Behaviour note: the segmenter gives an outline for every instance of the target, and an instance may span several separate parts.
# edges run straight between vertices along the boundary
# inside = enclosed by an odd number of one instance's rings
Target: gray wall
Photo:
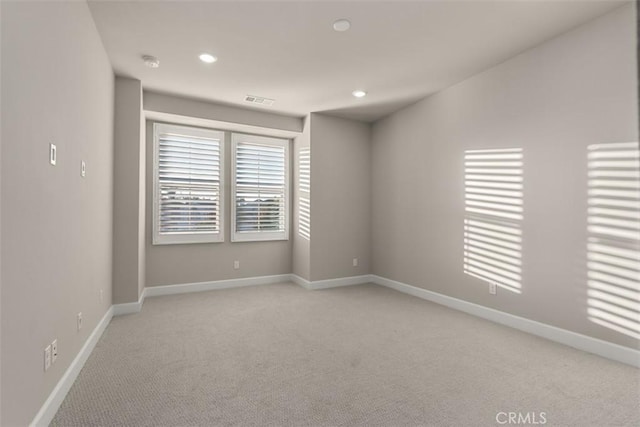
[[[0,357],[2,357],[2,342],[1,338],[2,334],[2,285],[2,264],[1,247],[0,250]],[[0,242],[2,242],[2,232],[1,234],[2,226],[2,175],[0,172]],[[2,421],[2,387],[1,383],[2,375],[2,364],[0,359],[0,424]],[[2,163],[2,145],[3,133],[0,131],[0,166]],[[2,16],[2,4],[0,1],[0,29],[2,26],[1,22]],[[2,118],[3,116],[0,109],[0,130],[2,129]],[[2,94],[2,82],[0,77],[0,99]],[[2,31],[0,30],[0,44],[2,39]],[[0,69],[0,75],[3,73]],[[0,59],[0,65],[1,63],[1,57]]]
[[[373,200],[372,221],[374,273],[378,275],[630,347],[637,347],[637,341],[589,322],[586,313],[586,242],[587,146],[596,143],[638,141],[637,74],[634,52],[636,31],[633,5],[615,11],[377,122],[373,128]],[[463,156],[466,149],[521,147],[524,151],[523,294],[500,290],[495,297],[488,293],[488,285],[463,273]]]
[[[145,168],[144,118],[142,108],[142,89],[140,80],[119,77],[115,79],[114,169],[113,244],[113,304],[137,302],[144,286],[145,280],[145,204],[144,184]]]
[[[146,138],[147,142],[146,189],[147,212],[146,231],[146,286],[154,286],[203,282],[237,278],[284,274],[291,273],[291,263],[292,245],[291,241],[255,242],[231,242],[230,238],[231,192],[231,162],[230,137],[226,138],[225,155],[225,231],[225,242],[219,243],[187,244],[156,245],[152,244],[153,160],[153,121],[147,121]],[[234,260],[240,260],[240,269],[234,270]]]
[[[144,92],[144,110],[159,113],[170,114],[199,119],[206,119],[245,125],[296,132],[301,132],[303,127],[303,119],[299,117],[294,117],[256,109],[244,108],[214,103],[209,101],[203,101],[149,91]]]
[[[141,103],[141,110],[138,118],[139,122],[138,151],[139,164],[138,173],[138,234],[137,238],[138,254],[138,297],[140,297],[146,285],[146,213],[146,160],[146,122]],[[143,97],[142,92],[139,96]]]
[[[298,222],[299,214],[299,198],[301,194],[299,184],[300,162],[300,149],[310,149],[310,116],[306,116],[303,131],[301,135],[294,139],[293,150],[293,163],[294,165],[292,177],[292,205],[293,209],[292,214],[292,273],[307,280],[310,280],[310,240],[303,237],[298,234],[299,226]],[[310,198],[311,193],[303,195]]]
[[[2,304],[1,313],[2,417],[0,424],[4,426],[26,425],[30,423],[92,331],[111,305],[113,137],[113,73],[86,3],[82,2],[3,2],[1,21],[1,105],[3,153],[1,166],[2,224],[1,258]],[[58,338],[59,355],[57,362],[45,373],[43,367],[44,347]],[[49,142],[58,145],[58,164],[54,167],[48,163]],[[84,325],[81,331],[76,330],[76,314],[83,312]],[[87,178],[80,177],[80,161],[87,161]]]
[[[371,128],[369,124],[315,113],[311,115],[311,172],[312,176],[311,189],[312,198],[311,213],[311,277],[313,281],[366,274],[370,273],[370,259],[371,245],[370,234],[371,182],[371,150],[370,146]],[[359,258],[359,264],[356,268],[352,266],[352,258]]]

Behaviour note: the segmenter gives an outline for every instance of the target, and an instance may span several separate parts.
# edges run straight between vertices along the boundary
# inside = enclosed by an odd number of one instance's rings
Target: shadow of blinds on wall
[[[636,142],[622,143],[596,144],[588,147],[588,231],[587,256],[588,278],[588,316],[591,321],[604,327],[640,340],[640,151]]]
[[[464,273],[516,293],[521,293],[521,267],[523,204],[523,150],[519,148],[503,149],[469,150],[465,151],[465,209],[464,232]]]
[[[305,239],[310,240],[311,228],[310,218],[311,214],[310,205],[310,153],[310,147],[305,147],[300,149],[299,154],[299,180],[298,187],[300,192],[299,199],[298,222],[298,234]]]

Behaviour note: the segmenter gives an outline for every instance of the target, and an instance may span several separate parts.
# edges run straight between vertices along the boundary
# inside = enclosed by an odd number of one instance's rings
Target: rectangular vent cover
[[[252,95],[246,95],[245,97],[245,101],[248,102],[265,106],[272,106],[276,100],[267,98]]]

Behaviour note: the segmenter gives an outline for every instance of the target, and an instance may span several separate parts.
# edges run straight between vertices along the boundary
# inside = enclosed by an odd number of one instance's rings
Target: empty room
[[[535,425],[588,427],[640,426],[640,167],[638,87],[638,2],[626,0],[196,1],[0,0],[0,426],[490,426]]]

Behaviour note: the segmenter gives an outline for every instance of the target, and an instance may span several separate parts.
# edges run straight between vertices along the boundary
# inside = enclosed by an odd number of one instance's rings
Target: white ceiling
[[[297,116],[320,111],[355,119],[373,121],[419,99],[465,79],[510,57],[621,5],[620,1],[541,1],[519,0],[485,1],[284,1],[175,1],[91,1],[90,8],[116,74],[140,79],[145,89]],[[253,107],[243,101],[247,94],[277,99],[272,107]],[[331,28],[337,18],[347,18],[353,23],[350,32],[338,33]],[[154,55],[160,59],[160,69],[146,68],[141,59],[142,54]],[[209,52],[220,58],[215,64],[203,64],[197,57],[202,52]],[[361,100],[350,96],[353,89],[365,89],[369,95]]]

